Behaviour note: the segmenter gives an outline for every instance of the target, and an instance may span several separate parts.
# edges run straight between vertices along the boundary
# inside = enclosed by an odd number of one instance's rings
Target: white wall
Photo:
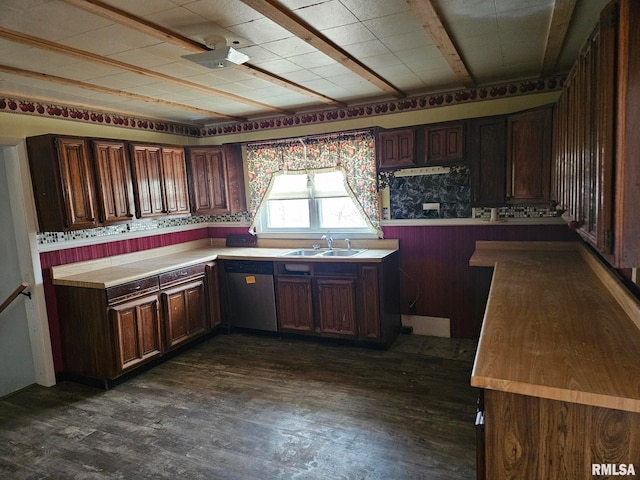
[[[26,297],[21,295],[13,301],[5,311],[0,314],[0,397],[4,396],[17,390],[36,382],[25,302],[31,301]],[[4,150],[0,145],[0,256],[2,263],[0,278],[0,302],[4,300],[23,281],[19,264],[18,251],[10,201],[8,178]]]

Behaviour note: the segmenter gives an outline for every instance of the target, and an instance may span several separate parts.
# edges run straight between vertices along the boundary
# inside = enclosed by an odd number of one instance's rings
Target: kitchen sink
[[[283,255],[286,256],[315,256],[320,254],[324,251],[316,249],[299,249],[297,250],[293,250]]]
[[[337,249],[333,250],[326,251],[321,255],[324,256],[332,256],[347,257],[356,255],[364,251],[365,250],[359,249]]]
[[[321,249],[298,249],[286,253],[283,255],[289,257],[293,256],[300,257],[326,256],[343,257],[348,257],[356,255],[364,251],[364,249],[335,249],[331,250]]]

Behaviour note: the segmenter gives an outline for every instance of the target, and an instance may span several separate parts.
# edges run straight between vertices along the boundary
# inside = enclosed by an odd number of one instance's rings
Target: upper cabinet
[[[244,188],[244,176],[241,152],[233,146],[189,148],[187,152],[188,156],[187,160],[190,186],[192,211],[194,215],[207,215],[235,213],[246,210],[246,200]]]
[[[184,148],[141,144],[131,144],[132,153],[133,179],[137,217],[144,218],[171,215],[186,215],[190,213],[185,157]]]
[[[438,165],[456,162],[460,162],[465,160],[465,122],[452,122],[448,123],[435,125],[429,125],[424,128],[425,142],[425,163],[429,164]]]
[[[548,204],[550,200],[550,179],[551,159],[552,117],[553,107],[547,106],[510,115],[508,119],[507,154],[507,201],[511,204]]]
[[[27,138],[27,148],[40,231],[65,231],[97,227],[96,208],[96,196],[93,169],[87,139],[44,135]]]
[[[377,139],[378,150],[377,154],[378,160],[378,168],[382,170],[387,169],[394,169],[406,167],[412,167],[416,165],[415,136],[415,132],[412,127],[407,129],[403,129],[384,131],[379,132]]]
[[[92,140],[92,144],[95,163],[95,171],[98,190],[98,199],[99,221],[103,224],[123,222],[131,220],[134,214],[133,188],[131,174],[131,168],[126,146],[124,142],[101,140]]]
[[[640,164],[638,157],[640,142],[637,127],[640,123],[640,85],[637,81],[640,77],[640,29],[636,28],[640,20],[640,4],[636,1],[622,0],[610,4],[602,11],[599,24],[585,45],[565,84],[558,104],[554,128],[554,199],[565,212],[563,216],[581,236],[604,256],[612,266],[622,268],[640,266],[640,223],[636,213],[640,200]]]
[[[482,207],[500,206],[505,204],[506,198],[506,138],[507,126],[506,115],[473,119],[470,124],[471,145],[470,150],[470,159],[473,183],[473,204]]]

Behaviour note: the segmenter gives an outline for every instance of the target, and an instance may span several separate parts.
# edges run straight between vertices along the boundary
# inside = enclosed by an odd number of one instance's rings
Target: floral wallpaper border
[[[538,93],[561,90],[567,76],[555,76],[542,79],[497,84],[460,90],[454,90],[425,95],[415,96],[393,101],[378,102],[327,110],[308,112],[262,119],[254,121],[235,122],[206,127],[190,124],[186,124],[91,110],[15,97],[0,97],[0,112],[12,113],[53,118],[132,129],[161,132],[193,137],[206,137],[221,136],[238,133],[286,128],[293,126],[328,123],[347,119],[373,117],[408,111],[421,110],[506,97],[514,97]]]

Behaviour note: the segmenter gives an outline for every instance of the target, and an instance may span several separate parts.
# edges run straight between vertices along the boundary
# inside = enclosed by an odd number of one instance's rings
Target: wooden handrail
[[[8,307],[10,303],[28,287],[28,283],[21,283],[8,298],[4,301],[0,307],[0,313],[1,313]]]

